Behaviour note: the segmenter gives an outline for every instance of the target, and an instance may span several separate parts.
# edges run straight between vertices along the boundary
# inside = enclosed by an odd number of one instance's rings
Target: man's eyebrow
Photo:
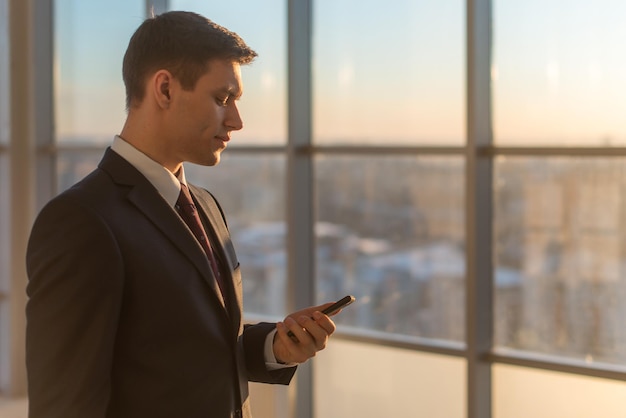
[[[227,86],[227,87],[218,88],[217,93],[225,94],[234,97],[234,99],[238,99],[242,96],[243,92],[235,87],[231,86]]]

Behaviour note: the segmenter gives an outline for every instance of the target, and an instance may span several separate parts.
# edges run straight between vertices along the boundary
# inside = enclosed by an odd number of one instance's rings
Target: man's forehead
[[[226,60],[209,62],[206,73],[203,76],[212,84],[214,89],[226,93],[237,96],[240,96],[242,91],[242,85],[240,65],[239,63]]]

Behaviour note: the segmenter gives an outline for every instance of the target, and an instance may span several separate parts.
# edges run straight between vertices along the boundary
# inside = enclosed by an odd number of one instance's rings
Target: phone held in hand
[[[350,295],[347,295],[327,308],[321,311],[323,313],[327,315],[332,315],[341,309],[351,304],[356,300],[354,296]]]
[[[332,315],[336,313],[340,310],[355,302],[356,298],[352,295],[348,295],[321,311],[324,315]],[[287,334],[294,342],[298,342],[297,338],[290,329]]]

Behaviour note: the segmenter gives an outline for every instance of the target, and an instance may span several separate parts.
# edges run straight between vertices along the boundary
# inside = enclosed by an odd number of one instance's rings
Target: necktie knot
[[[181,207],[186,207],[184,206],[190,205],[195,207],[194,203],[188,188],[186,185],[181,183],[181,187],[179,196],[177,201],[177,205]]]

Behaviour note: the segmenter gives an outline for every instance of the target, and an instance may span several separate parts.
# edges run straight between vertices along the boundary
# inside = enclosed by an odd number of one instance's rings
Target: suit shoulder
[[[104,196],[113,191],[118,190],[120,185],[124,185],[114,180],[108,171],[100,167],[97,167],[91,172],[62,193],[60,195],[70,196],[95,199],[99,197]]]
[[[97,168],[84,178],[67,189],[63,191],[51,199],[44,205],[39,214],[59,210],[66,210],[72,206],[76,211],[82,211],[86,210],[96,212],[106,206],[106,202],[110,201],[111,195],[117,192],[116,188],[108,175],[102,170]]]

